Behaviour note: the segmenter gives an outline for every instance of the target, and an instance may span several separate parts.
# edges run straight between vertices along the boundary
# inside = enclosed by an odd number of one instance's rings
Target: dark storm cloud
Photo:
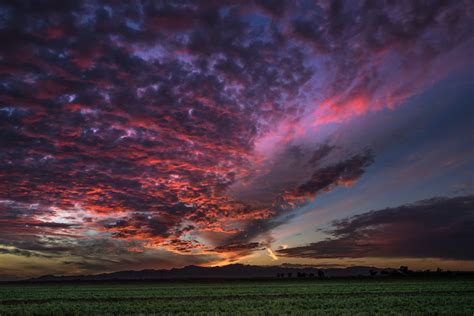
[[[321,145],[313,151],[310,161],[311,164],[316,165],[320,164],[322,160],[330,154],[335,148],[335,146],[331,145],[330,145],[326,143]]]
[[[348,159],[332,165],[316,170],[311,177],[311,179],[297,188],[297,194],[308,194],[313,195],[321,191],[331,189],[332,186],[339,184],[349,184],[360,178],[364,172],[364,169],[373,163],[374,159],[372,153],[369,151],[363,154],[356,155]]]
[[[329,191],[336,186],[341,185],[349,186],[362,177],[366,170],[374,161],[374,154],[369,150],[336,163],[327,162],[326,158],[331,154],[335,154],[336,147],[324,144],[313,150],[295,146],[286,149],[276,160],[273,165],[269,168],[270,172],[254,178],[254,182],[246,185],[245,189],[236,188],[233,193],[236,198],[251,204],[258,204],[273,209],[275,214],[270,218],[259,219],[247,223],[244,230],[230,237],[225,246],[245,243],[259,237],[263,239],[262,244],[269,244],[272,239],[268,234],[271,230],[288,222],[294,217],[292,210],[310,201],[318,194]]]
[[[39,240],[41,235],[82,238],[87,234],[97,234],[122,241],[131,240],[139,243],[130,248],[164,247],[172,251],[185,252],[194,249],[212,250],[199,241],[199,233],[226,234],[218,246],[249,244],[285,221],[292,209],[320,192],[358,180],[373,158],[370,154],[349,155],[328,161],[335,148],[329,144],[299,152],[292,146],[266,175],[253,174],[256,141],[287,119],[294,124],[308,116],[308,107],[319,93],[309,85],[319,80],[319,63],[327,64],[334,76],[328,79],[320,103],[331,110],[317,117],[317,121],[345,120],[347,108],[360,114],[367,110],[368,102],[393,84],[384,80],[390,63],[371,60],[370,56],[393,50],[406,71],[418,62],[425,68],[428,61],[447,52],[447,47],[457,47],[471,38],[472,5],[467,2],[425,4],[417,1],[391,3],[371,2],[361,5],[349,1],[318,5],[304,2],[270,1],[241,2],[237,1],[135,1],[131,2],[101,1],[10,1],[0,5],[0,164],[0,237],[13,240],[16,234]],[[255,185],[264,184],[260,201],[243,194],[241,199],[228,195],[229,188],[244,177]],[[405,82],[405,87],[396,86],[380,98],[391,106],[401,96],[410,95],[413,84],[396,78],[395,82]],[[281,177],[292,165],[301,167],[288,180]],[[436,35],[437,41],[427,41],[431,34]]]
[[[331,223],[334,228],[327,232],[333,236],[329,239],[313,243],[306,246],[296,247],[278,250],[279,255],[291,257],[314,258],[352,258],[373,257],[436,258],[462,260],[474,260],[474,252],[471,246],[471,242],[474,237],[474,196],[461,196],[449,198],[434,198],[396,207],[373,211]]]
[[[339,159],[336,154],[337,150],[336,146],[325,143],[313,149],[311,145],[290,145],[286,147],[279,153],[274,155],[273,159],[264,166],[260,168],[266,171],[262,173],[257,171],[251,173],[245,181],[245,185],[239,187],[237,183],[230,191],[236,199],[245,201],[251,204],[260,204],[269,207],[272,205],[280,205],[286,204],[280,199],[285,192],[293,192],[297,187],[305,182],[309,181],[308,176],[321,169],[319,168],[330,164],[335,160]],[[332,155],[332,159],[327,159]]]

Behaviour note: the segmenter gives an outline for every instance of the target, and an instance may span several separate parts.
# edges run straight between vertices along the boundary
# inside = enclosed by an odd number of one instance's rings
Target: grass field
[[[68,284],[0,285],[0,315],[79,314],[85,315],[104,314],[225,314],[231,315],[248,314],[268,315],[281,314],[309,315],[346,314],[419,314],[474,315],[474,280],[407,280],[315,280],[195,282],[131,283]]]

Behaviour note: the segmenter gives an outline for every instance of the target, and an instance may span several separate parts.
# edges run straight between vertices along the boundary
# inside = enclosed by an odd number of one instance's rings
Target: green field
[[[65,315],[78,314],[86,315],[101,314],[225,314],[231,315],[248,314],[266,315],[283,314],[308,315],[348,314],[442,314],[451,315],[455,314],[474,315],[474,280],[407,280],[313,280],[197,282],[129,283],[73,284],[0,285],[0,315],[37,314],[61,314]]]

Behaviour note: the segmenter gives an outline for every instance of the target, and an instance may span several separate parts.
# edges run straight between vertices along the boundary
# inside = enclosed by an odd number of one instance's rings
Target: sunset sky
[[[276,1],[266,0],[244,1],[85,1],[19,0],[0,3],[0,279],[48,274],[88,274],[125,270],[155,269],[197,265],[210,266],[238,263],[265,265],[295,264],[342,267],[360,265],[430,269],[474,270],[474,1],[461,1]]]

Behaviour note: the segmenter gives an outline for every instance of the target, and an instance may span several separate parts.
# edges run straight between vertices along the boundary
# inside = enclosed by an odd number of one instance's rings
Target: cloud
[[[332,236],[328,239],[312,243],[306,246],[295,247],[278,250],[278,256],[309,258],[361,258],[365,257],[398,258],[435,258],[461,260],[474,260],[474,251],[471,251],[470,242],[474,236],[474,196],[459,196],[448,198],[434,198],[396,207],[373,211],[333,222],[332,229],[328,231]]]
[[[89,230],[110,231],[112,238],[146,240],[158,245],[177,244],[176,240],[183,237],[185,227],[194,227],[197,232],[206,230],[236,232],[227,222],[269,217],[272,211],[230,200],[224,194],[225,189],[245,167],[252,155],[252,141],[260,132],[257,127],[262,121],[264,104],[274,103],[275,111],[264,111],[268,123],[287,111],[277,105],[308,79],[308,73],[296,49],[279,51],[274,49],[277,43],[270,31],[266,31],[266,42],[248,33],[249,22],[242,19],[238,10],[232,9],[226,15],[219,14],[216,5],[162,4],[148,4],[141,11],[135,4],[111,5],[93,1],[63,6],[47,3],[40,5],[34,3],[10,4],[5,7],[5,24],[1,32],[9,44],[4,48],[1,63],[11,71],[2,80],[2,102],[13,105],[2,112],[7,122],[3,125],[1,143],[9,148],[1,157],[6,166],[2,171],[2,192],[8,192],[10,211],[19,213],[18,202],[33,210],[30,217],[41,219],[29,233],[47,233],[47,228],[74,228],[74,234]],[[69,214],[68,223],[54,222],[64,213]],[[183,51],[183,59],[176,58],[176,51]],[[73,221],[81,223],[78,228],[67,224]],[[182,240],[180,248],[185,247],[186,241]],[[197,242],[188,245],[195,248]]]
[[[274,229],[290,221],[295,215],[294,210],[313,200],[316,195],[326,192],[339,185],[351,185],[361,177],[374,160],[374,154],[368,150],[361,153],[352,155],[348,158],[340,161],[338,155],[343,157],[348,154],[339,152],[334,145],[322,144],[313,149],[313,146],[290,146],[275,156],[273,160],[261,168],[263,172],[254,171],[251,178],[245,178],[235,182],[228,191],[231,197],[250,205],[256,205],[260,207],[273,210],[270,216],[263,218],[254,218],[246,222],[241,230],[219,241],[223,244],[245,244],[256,239],[268,247],[273,241],[270,232]]]
[[[49,257],[31,251],[23,250],[13,247],[5,247],[0,246],[0,254],[7,254],[20,256],[27,257],[37,256],[40,257]]]
[[[366,153],[355,155],[350,158],[333,165],[318,169],[314,172],[309,180],[298,187],[295,194],[297,196],[304,196],[306,195],[313,196],[317,193],[323,191],[328,191],[333,187],[341,184],[349,186],[361,177],[365,171],[365,169],[374,162],[374,155],[369,151],[364,152]]]
[[[395,106],[427,85],[465,62],[466,47],[473,40],[470,28],[472,5],[467,2],[439,3],[398,2],[393,4],[337,2],[327,5],[323,3],[257,1],[249,2],[221,1],[139,2],[84,1],[67,3],[52,1],[23,1],[2,4],[0,28],[0,121],[0,164],[0,237],[17,243],[19,238],[48,244],[41,236],[71,238],[77,241],[76,250],[88,238],[108,238],[134,250],[165,249],[180,255],[195,251],[221,253],[227,248],[232,257],[236,251],[227,245],[266,244],[271,240],[270,232],[293,216],[293,210],[318,194],[339,185],[348,185],[360,178],[373,160],[373,153],[345,153],[334,144],[323,141],[306,142],[301,139],[320,125],[343,122],[373,110]]]

